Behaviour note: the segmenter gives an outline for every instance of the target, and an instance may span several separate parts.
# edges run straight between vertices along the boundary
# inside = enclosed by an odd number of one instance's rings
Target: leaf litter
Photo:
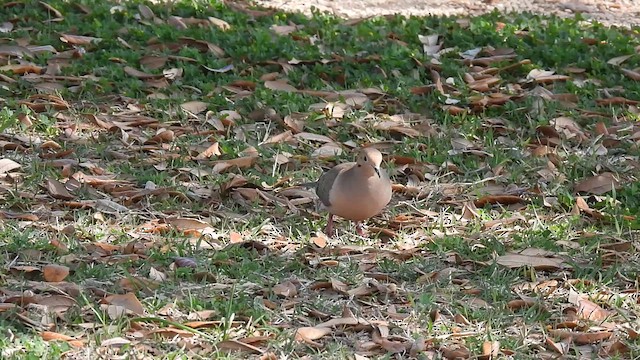
[[[409,89],[415,98],[436,94],[434,107],[452,116],[480,116],[485,131],[492,130],[501,149],[512,149],[516,140],[523,140],[518,155],[541,162],[522,183],[506,184],[508,169],[488,165],[494,154],[479,136],[466,135],[431,118],[431,112],[414,113],[392,94],[375,87],[336,90],[339,86],[316,89],[292,81],[288,74],[309,65],[377,62],[375,56],[350,58],[334,52],[316,60],[283,59],[250,66],[266,68],[260,83],[242,73],[245,64],[228,57],[226,50],[213,42],[180,35],[170,40],[151,39],[142,50],[118,38],[123,47],[141,53],[139,64],[113,58],[114,69],[142,84],[151,99],[168,99],[164,90],[188,80],[181,63],[195,63],[214,74],[238,71],[238,80],[217,86],[214,92],[236,102],[266,89],[277,94],[303,94],[316,102],[296,114],[273,108],[256,115],[259,122],[232,108],[215,113],[204,94],[181,102],[164,118],[145,101],[114,94],[88,114],[81,100],[67,99],[58,91],[80,92],[84,86],[98,85],[99,73],[61,74],[56,70],[93,55],[106,41],[101,37],[64,32],[58,44],[0,44],[0,86],[12,89],[25,80],[44,93],[25,94],[19,103],[34,113],[20,113],[21,123],[33,126],[32,114],[45,113],[55,119],[56,142],[4,131],[1,140],[5,152],[0,162],[0,189],[15,205],[3,212],[2,218],[19,220],[18,226],[48,238],[46,250],[5,253],[7,274],[0,289],[0,313],[7,319],[36,330],[45,341],[62,341],[76,348],[93,347],[102,356],[123,354],[125,345],[147,355],[158,353],[145,342],[160,336],[188,350],[191,355],[230,351],[276,358],[274,341],[283,332],[299,344],[295,354],[303,354],[305,347],[324,349],[332,340],[351,348],[360,359],[390,354],[440,356],[450,359],[518,356],[518,350],[498,341],[481,341],[479,347],[464,339],[482,338],[488,327],[482,316],[467,317],[460,311],[488,311],[504,305],[514,312],[536,307],[550,315],[545,329],[531,328],[523,342],[551,355],[586,352],[585,345],[600,344],[604,355],[629,353],[627,335],[638,330],[634,287],[592,285],[573,277],[576,266],[588,264],[589,258],[564,250],[575,249],[577,239],[558,240],[559,254],[535,248],[512,249],[513,236],[539,222],[570,215],[584,216],[585,224],[612,218],[601,197],[636,181],[637,156],[627,155],[625,149],[638,146],[640,126],[632,119],[596,114],[613,122],[585,123],[593,114],[556,84],[580,80],[582,72],[532,68],[515,80],[510,73],[533,63],[512,49],[486,46],[456,53],[438,33],[417,37],[427,60],[412,59],[429,70],[430,82]],[[351,245],[349,232],[336,241],[302,227],[310,242],[293,235],[290,219],[319,219],[313,192],[300,189],[292,179],[311,169],[333,164],[336,157],[361,145],[376,146],[384,152],[395,184],[393,211],[370,220],[381,241],[364,245]],[[190,312],[179,306],[151,307],[148,303],[158,294],[180,301],[194,293],[217,302],[237,291],[249,297],[273,321],[263,328],[241,311],[222,316],[212,309]],[[576,206],[540,213],[530,206],[542,196],[552,209],[553,187],[567,181],[563,168],[572,153],[594,156],[602,160],[571,186]],[[260,283],[212,270],[211,265],[236,266],[243,260],[231,257],[214,260],[208,255],[231,253],[245,248],[254,262],[264,262],[273,257],[305,268],[296,274],[266,269]],[[479,182],[458,162],[428,163],[421,156],[394,153],[397,143],[414,139],[448,139],[450,158],[469,157],[481,164]],[[533,113],[551,111],[549,104],[564,104],[577,111],[557,114],[531,132],[500,118],[484,116],[483,112],[533,98]],[[223,19],[169,16],[140,4],[134,18],[146,27],[168,24],[180,34],[194,26],[230,32],[234,27]],[[500,269],[517,269],[531,276],[509,285],[512,299],[502,302],[481,296],[485,290],[474,275],[495,264]],[[478,259],[464,251],[439,254],[427,245],[458,235],[472,250],[486,247],[468,227],[481,224],[483,238],[503,242],[507,250]],[[615,240],[598,248],[605,268],[636,259],[637,238],[629,242]],[[112,170],[124,164],[135,166],[134,172],[155,168],[171,178],[166,187]],[[113,320],[128,319],[121,335],[98,341],[98,310]],[[103,265],[126,268],[94,281],[74,277],[83,267]],[[602,106],[619,106],[637,114],[637,101],[606,93],[594,102]],[[306,27],[292,23],[269,27],[274,36],[295,39]],[[25,180],[34,160],[39,155],[48,171],[34,187]],[[468,66],[461,79],[447,78],[441,65],[446,60]],[[229,62],[213,66],[184,55],[184,48]],[[88,229],[76,230],[73,213],[81,209],[94,221]],[[411,304],[427,285],[435,292],[426,309]],[[194,248],[194,257],[173,255],[176,238]],[[272,14],[233,4],[233,10],[258,18]],[[223,222],[249,223],[254,219],[251,231],[224,228]],[[388,262],[396,265],[414,264],[408,276],[382,265]],[[45,2],[39,4],[61,22],[66,15]],[[124,243],[99,235],[104,230],[127,235]],[[628,54],[607,60],[609,65],[620,66],[631,58]],[[77,331],[69,313],[77,313],[86,331]],[[349,118],[351,135],[346,141],[339,129]],[[86,150],[86,143],[99,141],[104,150]],[[12,34],[18,22],[8,22],[1,32]],[[637,81],[635,70],[620,68],[622,74]],[[237,152],[226,147],[231,140],[243,144]],[[358,271],[356,279],[343,274],[350,266]],[[170,261],[155,260],[158,254],[172,256]],[[623,315],[617,302],[633,309]],[[398,46],[408,46],[406,41],[390,37]],[[425,320],[439,326],[426,332]],[[226,329],[225,339],[210,329]],[[423,259],[435,265],[425,273]],[[273,157],[264,155],[285,144]],[[400,107],[402,115],[387,110]],[[318,123],[328,131],[318,134]],[[622,279],[627,286],[635,279]]]

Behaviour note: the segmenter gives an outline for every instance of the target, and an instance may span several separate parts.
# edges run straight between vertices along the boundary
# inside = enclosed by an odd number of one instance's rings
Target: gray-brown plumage
[[[333,233],[333,216],[336,215],[349,220],[355,221],[358,234],[363,235],[363,231],[359,223],[377,214],[389,203],[392,193],[391,182],[386,172],[380,168],[382,160],[382,155],[376,148],[364,148],[358,154],[356,162],[339,164],[323,174],[316,183],[316,192],[322,203],[330,213],[325,231],[330,237]]]

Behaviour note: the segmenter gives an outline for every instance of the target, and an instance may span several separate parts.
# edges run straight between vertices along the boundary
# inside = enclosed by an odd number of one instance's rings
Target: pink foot
[[[356,233],[361,236],[365,237],[367,235],[363,228],[362,224],[360,222],[356,222]]]
[[[333,224],[333,214],[329,214],[327,225],[324,231],[327,236],[329,237],[333,237],[335,234],[335,230]]]

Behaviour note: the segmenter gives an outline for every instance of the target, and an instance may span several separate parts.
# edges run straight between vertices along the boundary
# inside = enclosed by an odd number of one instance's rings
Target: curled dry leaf
[[[69,274],[70,270],[67,266],[51,264],[43,266],[43,276],[46,282],[60,282],[64,280]]]

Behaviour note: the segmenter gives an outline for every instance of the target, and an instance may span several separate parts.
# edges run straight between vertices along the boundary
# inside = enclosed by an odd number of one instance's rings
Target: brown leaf
[[[85,36],[66,34],[62,34],[60,38],[61,41],[73,45],[89,45],[93,43],[98,43],[103,40],[100,38]]]
[[[140,14],[143,19],[150,20],[154,19],[156,17],[154,13],[147,5],[141,4],[138,7]]]
[[[257,160],[257,156],[245,156],[247,157],[242,157],[234,159],[226,160],[220,160],[213,162],[214,166],[212,171],[214,174],[221,173],[233,167],[244,168],[248,168],[252,167]]]
[[[22,166],[18,163],[10,159],[4,158],[0,160],[0,175],[3,175],[21,167]]]
[[[572,340],[572,338],[571,337],[567,337],[562,341],[558,343],[549,337],[546,337],[545,340],[547,347],[551,350],[557,353],[562,355],[566,355],[569,351]]]
[[[535,305],[536,304],[534,299],[528,298],[530,299],[518,299],[512,300],[507,303],[507,307],[512,310],[518,310],[524,308],[529,308]]]
[[[468,359],[470,356],[470,351],[464,347],[462,346],[456,348],[450,349],[446,347],[441,346],[439,349],[444,357],[449,360],[457,360]]]
[[[555,271],[563,268],[563,260],[558,258],[542,257],[525,255],[514,253],[507,253],[507,254],[500,256],[496,260],[498,264],[511,268],[517,268],[525,266],[530,266],[537,270]]]
[[[605,173],[587,178],[581,181],[574,186],[574,192],[584,192],[591,193],[597,195],[601,195],[608,192],[619,188],[620,184],[619,180],[615,176],[615,175],[609,172],[605,172]]]
[[[209,16],[208,19],[211,24],[218,27],[219,28],[224,31],[229,30],[231,27],[229,23],[221,19]]]
[[[488,195],[480,198],[474,201],[475,206],[479,208],[483,207],[487,204],[497,204],[510,205],[520,203],[524,201],[521,197],[513,195]]]
[[[296,341],[301,342],[306,342],[316,340],[321,338],[331,333],[332,329],[328,327],[301,327],[296,330],[294,337]]]
[[[573,342],[579,345],[593,344],[609,338],[614,334],[608,331],[586,332],[572,331],[561,329],[550,329],[549,333],[562,339],[571,338]]]
[[[285,116],[283,120],[285,124],[294,134],[300,133],[304,130],[305,122],[305,118],[309,115],[297,113],[293,113]]]
[[[170,130],[163,130],[146,141],[145,140],[144,144],[155,144],[168,143],[174,141],[175,137],[174,131]]]
[[[169,16],[167,19],[167,23],[172,26],[179,30],[184,30],[188,29],[188,27],[181,17],[175,16]]]
[[[177,268],[184,267],[195,268],[197,267],[197,263],[195,259],[191,258],[181,257],[177,257],[173,260]]]
[[[284,81],[278,80],[280,81],[265,81],[265,83],[264,84],[266,88],[277,91],[293,92],[297,92],[298,90],[293,86],[289,84]]]
[[[245,343],[241,341],[233,340],[227,340],[216,343],[215,347],[220,350],[225,351],[239,351],[261,354],[265,351],[261,349],[249,344]]]
[[[214,156],[221,156],[222,154],[219,148],[219,143],[215,142],[206,149],[200,153],[194,158],[197,160],[202,160],[210,158]]]
[[[138,315],[144,315],[144,308],[143,306],[134,293],[130,292],[123,295],[116,294],[108,296],[103,299],[103,302],[107,304],[119,306],[128,310]]]
[[[56,18],[60,19],[64,18],[61,12],[49,4],[43,1],[39,1],[40,4],[47,10],[55,15]]]
[[[273,290],[274,294],[288,298],[296,296],[298,292],[296,286],[290,281],[285,281],[285,282],[278,284],[273,287]]]
[[[286,142],[290,142],[293,138],[292,130],[288,130],[281,133],[273,135],[260,144],[262,145],[265,144],[277,144]]]
[[[583,197],[579,196],[577,197],[576,198],[576,207],[579,211],[583,212],[596,219],[604,219],[606,216],[597,210],[590,208],[586,201],[585,201]],[[574,213],[578,214],[579,212],[577,211]]]
[[[208,103],[200,101],[189,101],[191,102],[186,102],[180,105],[182,109],[188,112],[190,112],[194,114],[198,114],[203,112],[207,109],[208,105]]]
[[[611,344],[607,347],[603,349],[605,354],[609,356],[618,356],[622,358],[624,358],[628,354],[630,350],[628,346],[624,343],[619,340],[617,340]]]
[[[81,340],[79,340],[70,336],[54,332],[49,331],[45,331],[41,333],[41,336],[44,341],[53,341],[57,340],[64,341],[68,343],[72,346],[80,348],[84,346],[84,342]]]
[[[202,230],[212,227],[209,223],[201,220],[189,218],[168,218],[164,220],[172,226],[177,230],[181,232],[191,230]]]
[[[60,282],[64,280],[69,274],[70,270],[67,266],[51,264],[43,266],[43,276],[46,282]]]
[[[16,219],[24,221],[38,221],[39,217],[38,216],[34,214],[24,213],[20,213],[8,211],[1,211],[0,209],[0,218],[3,219]]]
[[[602,105],[606,106],[611,105],[636,105],[640,103],[640,101],[635,100],[631,100],[623,97],[610,97],[612,98],[597,99],[595,100],[598,105]]]
[[[66,188],[65,185],[54,179],[48,178],[46,185],[48,191],[52,197],[56,199],[70,200],[76,197],[70,193]]]
[[[142,57],[140,60],[140,64],[146,68],[152,70],[156,70],[164,67],[167,61],[168,61],[168,57],[164,56],[149,55]]]
[[[16,45],[0,44],[0,56],[5,56],[20,57],[20,58],[24,57],[28,57],[30,58],[34,56],[32,51],[25,47]]]
[[[580,295],[580,294],[572,290],[571,290],[568,297],[569,302],[577,306],[577,315],[582,319],[586,319],[594,321],[601,322],[605,320],[613,314],[598,305]]]
[[[608,64],[618,66],[622,64],[625,61],[634,56],[636,55],[634,54],[629,54],[627,55],[619,56],[608,60],[607,63]]]
[[[315,236],[310,239],[312,243],[320,248],[322,248],[326,247],[327,243],[327,239],[324,237],[319,237]]]
[[[164,78],[164,74],[150,74],[133,68],[128,66],[124,66],[124,72],[129,75],[139,79]]]
[[[640,73],[636,71],[632,70],[625,69],[621,68],[620,71],[626,76],[631,79],[636,81],[640,81]]]
[[[131,343],[131,341],[121,337],[115,337],[113,338],[107,339],[101,342],[99,346],[106,347],[121,347],[125,345],[127,345]]]
[[[385,350],[389,353],[391,354],[395,354],[403,352],[407,350],[411,347],[411,343],[407,342],[392,341],[387,339],[388,338],[381,338],[378,343]]]
[[[500,350],[500,345],[499,341],[485,341],[482,346],[482,354],[479,358],[479,359],[484,360],[494,359],[498,358]]]
[[[332,289],[336,291],[345,294],[349,293],[348,292],[348,286],[343,282],[337,279],[331,277],[330,281]]]

